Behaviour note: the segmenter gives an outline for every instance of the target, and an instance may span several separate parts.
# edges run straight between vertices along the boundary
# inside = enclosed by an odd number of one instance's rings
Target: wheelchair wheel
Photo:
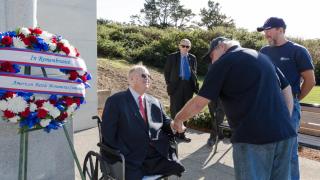
[[[99,154],[95,152],[91,151],[89,152],[88,152],[85,158],[83,166],[83,173],[85,177],[86,180],[112,180],[113,178],[109,176],[108,175],[107,170],[104,163],[103,159],[100,154]]]

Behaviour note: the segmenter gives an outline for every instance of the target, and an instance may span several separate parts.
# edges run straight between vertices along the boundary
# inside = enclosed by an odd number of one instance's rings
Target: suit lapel
[[[181,76],[180,75],[180,70],[181,66],[180,68],[181,64],[181,55],[179,51],[176,56],[176,62],[177,72],[176,70],[177,74],[177,77]]]
[[[146,109],[147,120],[150,125],[150,122],[152,122],[151,109],[151,104],[150,100],[146,94],[145,95]]]
[[[147,125],[145,124],[143,119],[139,111],[139,108],[136,102],[135,101],[135,100],[129,89],[127,91],[127,100],[129,107],[129,108],[132,112],[133,115],[134,113],[134,118],[132,120],[138,121],[136,122],[145,130],[147,130]]]

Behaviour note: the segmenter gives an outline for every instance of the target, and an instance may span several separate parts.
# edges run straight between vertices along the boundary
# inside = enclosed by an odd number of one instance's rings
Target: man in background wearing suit
[[[199,85],[198,85],[196,73],[197,69],[197,61],[194,55],[189,53],[191,48],[191,44],[190,40],[186,39],[182,39],[179,44],[179,51],[173,53],[168,55],[164,70],[164,74],[167,87],[167,92],[170,97],[170,112],[172,119],[179,112],[186,103],[189,100],[193,97],[193,93],[197,93],[199,89]],[[192,139],[186,137],[184,133],[177,133],[176,136],[182,140],[189,143]]]
[[[145,66],[137,65],[132,67],[128,74],[129,87],[126,91],[118,92],[107,99],[102,118],[102,130],[103,142],[107,145],[119,150],[125,156],[126,162],[126,179],[133,180],[141,180],[143,176],[154,175],[172,175],[174,174],[180,176],[184,169],[175,155],[170,152],[169,135],[174,136],[171,128],[172,122],[170,118],[165,113],[159,100],[150,95],[145,93],[149,87],[151,78],[149,72]]]

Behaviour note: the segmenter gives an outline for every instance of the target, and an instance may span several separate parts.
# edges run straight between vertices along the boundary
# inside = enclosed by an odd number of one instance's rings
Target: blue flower
[[[33,93],[19,92],[17,94],[18,96],[22,96],[24,100],[28,101],[29,99],[30,101],[30,97],[34,94]]]
[[[92,78],[91,74],[87,72],[86,80],[87,78],[87,80],[91,80]]]

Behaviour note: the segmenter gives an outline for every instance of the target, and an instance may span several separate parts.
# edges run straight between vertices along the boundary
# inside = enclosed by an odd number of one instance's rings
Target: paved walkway
[[[229,141],[226,139],[220,142],[219,142],[217,154],[213,155],[212,148],[206,147],[206,142],[210,134],[194,130],[189,130],[186,135],[192,139],[191,143],[180,143],[178,147],[179,149],[179,157],[184,165],[187,171],[183,175],[181,179],[184,180],[235,180],[234,175],[232,157],[232,147]],[[74,135],[74,141],[75,147],[80,163],[82,164],[86,153],[91,150],[98,151],[98,149],[96,145],[98,141],[98,128],[94,128],[79,132]],[[314,161],[304,158],[299,158],[300,162],[301,174],[301,180],[311,180],[320,179],[320,162]],[[80,176],[75,168],[76,174],[76,180],[80,180]],[[173,180],[176,178],[169,178]]]

